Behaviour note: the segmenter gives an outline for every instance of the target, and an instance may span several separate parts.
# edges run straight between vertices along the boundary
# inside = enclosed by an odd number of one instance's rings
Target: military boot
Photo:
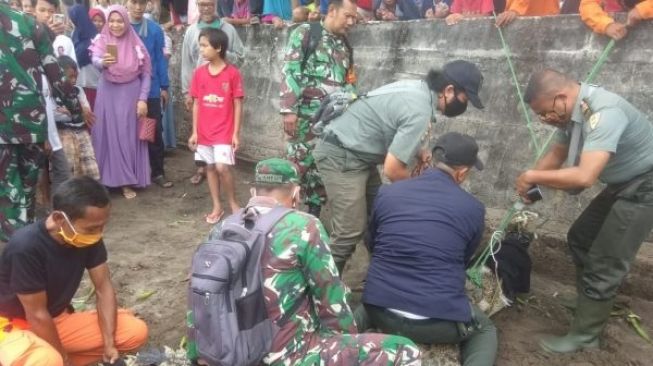
[[[321,206],[319,205],[315,205],[309,204],[308,207],[307,212],[315,217],[319,219],[320,218],[321,210]]]
[[[570,330],[565,336],[557,337],[549,337],[545,338],[540,341],[540,347],[548,352],[557,353],[569,353],[588,348],[599,348],[599,337],[610,316],[615,300],[614,298],[607,300],[594,300],[589,298],[582,292],[578,294],[577,308],[571,326]]]

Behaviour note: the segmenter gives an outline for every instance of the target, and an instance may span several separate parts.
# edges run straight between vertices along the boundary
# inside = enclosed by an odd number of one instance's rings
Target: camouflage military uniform
[[[358,334],[351,309],[345,300],[349,292],[340,279],[328,245],[328,236],[318,218],[298,211],[293,211],[280,220],[271,231],[261,257],[264,296],[269,318],[278,323],[282,318],[286,320],[272,341],[272,348],[262,363],[275,366],[306,365],[421,365],[420,352],[416,345],[407,338],[391,335],[366,333]],[[289,162],[278,159],[267,159],[257,165],[256,182],[296,183],[299,179],[297,171]],[[264,214],[279,203],[270,197],[256,196],[246,205]],[[211,234],[212,239],[219,237],[221,225],[217,225]]]
[[[298,122],[295,137],[288,141],[286,149],[286,158],[299,168],[301,177],[301,184],[305,203],[314,206],[321,206],[326,200],[326,192],[317,171],[312,154],[314,146],[313,137],[310,131],[311,119],[317,111],[324,96],[340,88],[345,88],[353,91],[355,86],[347,83],[347,73],[350,68],[349,52],[343,38],[336,36],[325,29],[322,30],[322,38],[315,50],[308,58],[303,71],[304,49],[308,43],[310,24],[304,24],[299,26],[290,34],[282,71],[280,103],[280,110],[281,114],[292,113],[298,115]]]
[[[54,89],[68,96],[75,88],[65,85],[62,73],[53,54],[50,37],[46,28],[36,24],[33,19],[13,10],[6,4],[0,2],[0,180],[0,240],[7,241],[14,230],[30,222],[33,218],[35,188],[39,169],[44,162],[43,145],[47,135],[47,126],[44,102],[40,92],[42,88],[42,74],[44,73]],[[66,98],[66,106],[74,115],[82,113],[76,98]]]

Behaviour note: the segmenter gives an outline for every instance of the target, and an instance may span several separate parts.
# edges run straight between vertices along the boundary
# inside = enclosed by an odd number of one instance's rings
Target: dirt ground
[[[185,325],[187,274],[194,249],[208,234],[210,227],[204,220],[204,215],[209,212],[210,204],[206,185],[193,186],[188,181],[194,170],[191,154],[181,149],[171,153],[166,159],[167,175],[176,183],[173,189],[164,189],[154,186],[139,192],[136,199],[128,201],[114,191],[112,218],[104,238],[109,251],[109,261],[120,304],[137,312],[150,325],[150,343],[153,347],[166,345],[176,348],[186,331]],[[568,260],[550,245],[535,243],[530,251],[535,261],[530,301],[525,305],[518,305],[504,310],[492,317],[499,331],[500,346],[497,365],[572,365],[576,366],[605,365],[653,365],[653,345],[648,344],[634,332],[623,319],[613,318],[608,324],[601,349],[569,356],[547,355],[539,350],[537,342],[541,334],[565,332],[571,318],[570,313],[557,304],[553,294],[571,290],[571,267]],[[642,317],[642,325],[653,334],[653,302],[641,298],[622,296],[619,301],[625,301],[634,312]],[[367,254],[361,248],[346,271],[345,280],[354,289],[360,286],[367,264]],[[248,202],[249,190],[246,182],[252,179],[253,164],[240,163],[236,175],[240,204]],[[425,364],[438,365],[438,360],[425,360]],[[354,301],[359,301],[360,292],[353,292]]]

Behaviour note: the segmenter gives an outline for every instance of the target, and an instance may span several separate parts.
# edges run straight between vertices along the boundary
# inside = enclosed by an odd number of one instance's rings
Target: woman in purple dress
[[[150,185],[150,171],[147,141],[141,141],[138,136],[139,125],[138,119],[147,115],[147,102],[151,79],[151,63],[147,50],[129,22],[127,11],[122,5],[109,6],[108,19],[101,32],[90,47],[93,64],[103,71],[98,84],[95,108],[96,122],[92,129],[92,138],[102,182],[107,187],[121,187],[124,196],[128,199],[134,198],[136,194],[132,187],[144,187]]]

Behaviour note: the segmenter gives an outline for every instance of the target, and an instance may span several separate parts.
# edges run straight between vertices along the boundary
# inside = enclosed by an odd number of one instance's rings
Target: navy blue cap
[[[483,82],[483,76],[475,64],[462,60],[455,60],[444,65],[443,69],[443,73],[451,79],[458,87],[463,88],[468,98],[474,106],[479,109],[483,109],[484,107],[478,95]]]
[[[479,170],[483,170],[484,165],[478,157],[478,146],[473,137],[465,134],[461,134],[457,132],[449,132],[439,137],[434,147],[434,151],[439,150],[441,151],[440,158],[443,163],[452,166],[474,166]]]

